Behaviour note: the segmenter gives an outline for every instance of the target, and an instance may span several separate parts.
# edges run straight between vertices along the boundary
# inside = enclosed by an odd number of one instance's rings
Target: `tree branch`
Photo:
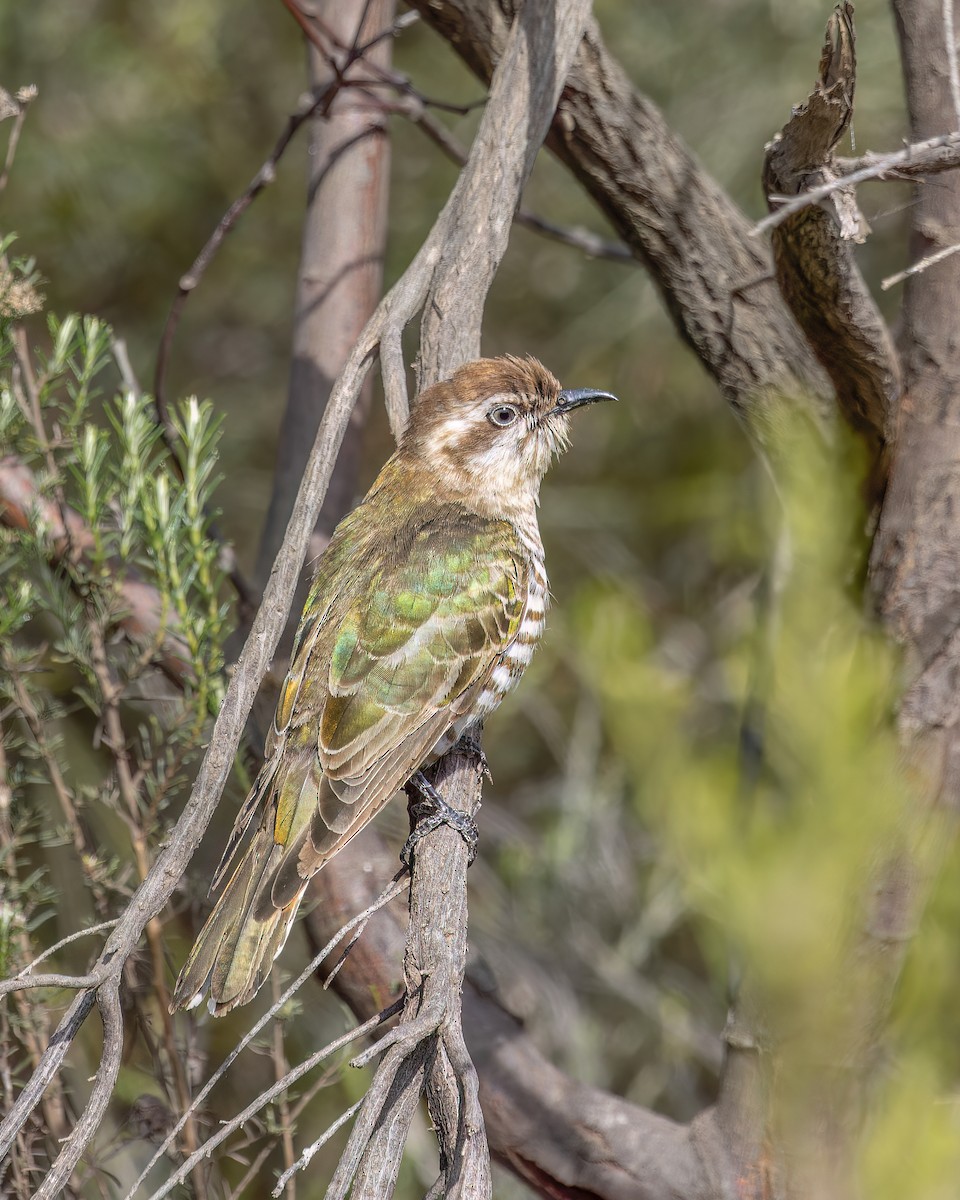
[[[613,1095],[577,1082],[552,1065],[539,1051],[519,1020],[506,1010],[489,984],[489,971],[468,972],[463,989],[463,1028],[468,1050],[477,1070],[480,1097],[491,1154],[547,1199],[590,1197],[594,1200],[712,1200],[735,1195],[738,1177],[762,1170],[734,1156],[743,1132],[729,1128],[733,1117],[722,1105],[705,1111],[690,1126],[676,1123]],[[375,829],[368,829],[315,877],[310,888],[316,901],[305,919],[312,944],[321,945],[345,914],[367,905],[377,879],[390,869],[394,855]],[[394,993],[407,930],[396,909],[390,909],[371,926],[338,973],[332,986],[361,1020]],[[751,1059],[745,1070],[755,1065],[756,1049],[735,1046],[736,1038],[730,1037],[731,1052]],[[331,965],[323,963],[319,978],[327,980]]]
[[[833,419],[833,390],[778,292],[768,251],[751,237],[751,224],[666,123],[656,106],[633,86],[606,47],[595,22],[590,19],[563,91],[547,144],[583,184],[637,258],[644,262],[683,338],[691,345],[727,399],[757,439],[764,437],[762,416],[768,396],[792,396],[828,425]],[[517,0],[413,0],[423,19],[439,32],[480,78],[487,80],[502,52],[509,20]]]
[[[851,190],[832,191],[829,203],[804,208],[776,225],[772,242],[776,277],[782,293],[834,385],[841,410],[868,446],[873,462],[879,459],[886,442],[890,417],[899,394],[899,364],[887,327],[856,265],[850,243],[865,240],[864,223]],[[815,89],[768,146],[763,171],[764,189],[772,208],[772,196],[795,195],[822,180],[835,178],[833,151],[852,119],[856,64],[852,5],[843,2],[836,7],[828,25]]]
[[[587,0],[578,0],[564,9],[553,28],[553,12],[528,11],[518,24],[511,66],[515,74],[493,89],[469,162],[421,250],[367,323],[332,390],[280,552],[251,631],[229,685],[189,800],[160,855],[108,939],[93,971],[106,974],[100,989],[113,986],[148,923],[165,905],[206,829],[229,773],[252,703],[272,659],[296,586],[299,570],[353,406],[384,331],[399,331],[414,316],[432,288],[433,313],[441,296],[459,323],[447,327],[440,345],[426,339],[427,373],[445,370],[471,356],[479,344],[480,303],[476,294],[458,297],[450,288],[451,275],[464,267],[453,250],[459,244],[478,269],[472,287],[486,287],[505,246],[510,221],[502,216],[484,225],[481,215],[490,211],[490,182],[495,182],[502,203],[512,210],[549,118],[581,29]],[[43,1091],[60,1068],[70,1044],[89,1013],[98,992],[82,992],[70,1006],[32,1076],[0,1126],[0,1155],[5,1153]],[[58,1179],[76,1164],[85,1145],[78,1137],[63,1147],[55,1168]],[[495,129],[515,132],[505,153]],[[424,839],[419,859],[426,863],[434,839]],[[92,1136],[95,1124],[83,1127]]]

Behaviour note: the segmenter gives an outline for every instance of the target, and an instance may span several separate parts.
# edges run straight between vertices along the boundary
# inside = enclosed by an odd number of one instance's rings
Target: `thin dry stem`
[[[306,1168],[318,1150],[330,1140],[358,1111],[365,1102],[361,1099],[353,1104],[338,1117],[317,1139],[304,1149],[299,1158],[289,1166],[281,1175],[272,1193],[272,1197],[279,1197],[284,1189],[292,1179],[297,1172]]]
[[[287,1072],[284,1077],[259,1095],[241,1112],[225,1123],[193,1154],[186,1160],[162,1186],[151,1194],[148,1200],[160,1200],[167,1195],[206,1157],[229,1136],[321,1062],[352,1041],[364,1035],[400,1011],[402,1001],[397,1001],[369,1020],[344,1034],[310,1056],[296,1067]],[[136,1193],[136,1186],[127,1196],[132,1198]]]
[[[912,276],[922,272],[960,251],[960,242],[942,249],[922,259],[903,270],[883,279],[881,283],[881,289],[885,291]]]
[[[792,197],[771,195],[768,200],[780,203],[775,210],[754,225],[750,232],[754,236],[760,236],[781,224],[792,215],[829,197],[837,191],[872,180],[906,179],[960,168],[960,132],[951,132],[908,145],[902,150],[881,155],[868,153],[858,160],[836,160],[841,173],[837,178]]]
[[[153,1155],[128,1193],[125,1200],[133,1200],[140,1187],[153,1167],[167,1152],[190,1114],[196,1111],[242,1052],[317,970],[323,962],[348,933],[367,922],[372,915],[387,905],[403,891],[406,885],[404,877],[397,876],[368,907],[341,927],[235,1046],[214,1073],[192,1099],[188,1107]]]

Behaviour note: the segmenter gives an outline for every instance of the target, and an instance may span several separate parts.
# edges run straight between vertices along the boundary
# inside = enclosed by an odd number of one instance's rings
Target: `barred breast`
[[[436,743],[424,765],[430,765],[451,749],[463,734],[498,707],[505,696],[517,683],[530,660],[543,632],[549,599],[548,581],[542,554],[531,554],[527,598],[517,635],[496,662],[486,685],[480,694],[473,709],[459,718]]]
[[[531,557],[527,599],[518,633],[494,666],[488,682],[478,699],[473,719],[481,719],[496,708],[519,680],[530,660],[543,632],[549,596],[547,577],[543,557]]]

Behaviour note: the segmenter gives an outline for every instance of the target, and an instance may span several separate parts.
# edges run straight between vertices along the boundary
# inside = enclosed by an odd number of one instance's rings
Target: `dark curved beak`
[[[578,407],[604,400],[617,401],[617,397],[608,392],[591,389],[564,389],[560,393],[557,403],[553,412],[558,413],[566,413]]]

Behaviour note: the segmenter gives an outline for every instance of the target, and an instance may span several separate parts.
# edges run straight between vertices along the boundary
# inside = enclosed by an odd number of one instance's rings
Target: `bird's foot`
[[[446,802],[436,788],[425,776],[422,771],[416,771],[408,783],[419,794],[420,799],[410,804],[410,813],[416,823],[400,852],[401,861],[409,869],[412,863],[413,854],[418,843],[428,834],[443,824],[447,824],[461,835],[468,848],[468,866],[472,864],[476,857],[479,838],[479,829],[473,817],[468,813],[455,809]]]
[[[487,757],[478,739],[468,732],[464,732],[451,748],[450,753],[459,753],[471,756],[476,760],[478,775],[483,776],[491,783],[493,779]]]

